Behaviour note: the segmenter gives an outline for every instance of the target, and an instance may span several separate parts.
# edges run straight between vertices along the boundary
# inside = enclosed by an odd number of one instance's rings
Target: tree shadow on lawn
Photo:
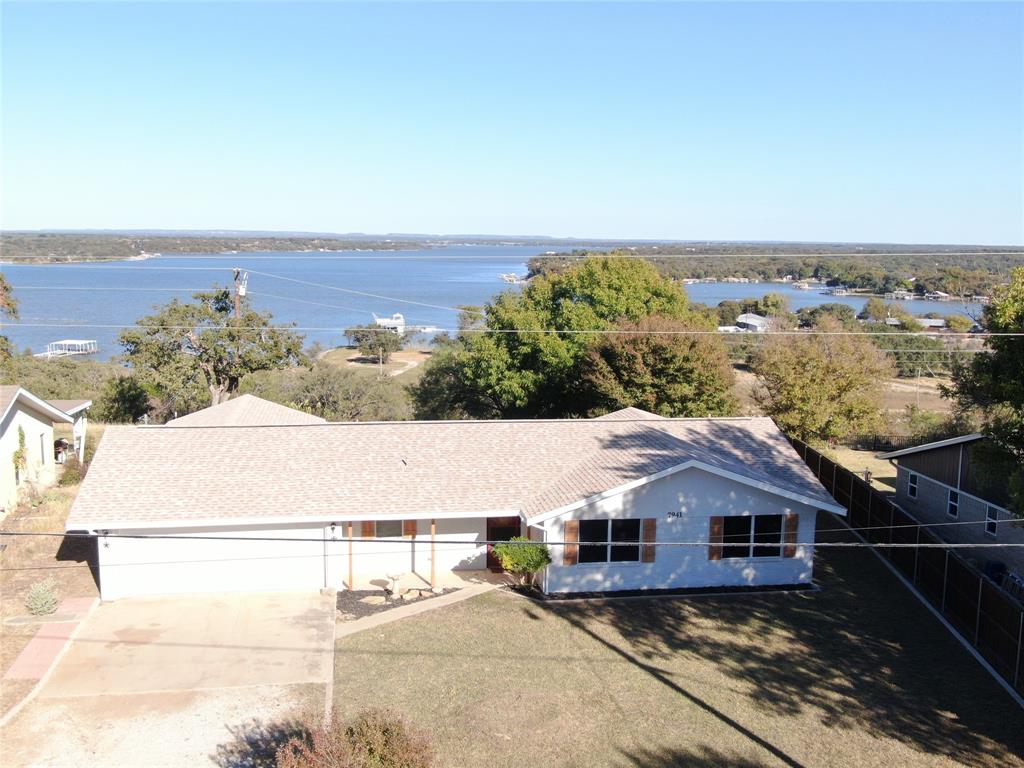
[[[815,593],[781,593],[681,600],[667,599],[542,603],[549,610],[734,728],[736,722],[672,680],[677,672],[671,663],[690,658],[710,661],[723,673],[749,689],[747,696],[757,710],[784,716],[814,710],[825,727],[856,729],[898,740],[922,752],[952,756],[970,765],[1005,765],[1024,752],[1024,714],[937,620],[866,550],[818,550],[816,568],[823,590]],[[780,750],[754,735],[753,739],[789,765],[796,764]],[[830,517],[822,515],[822,527],[835,527]],[[741,725],[736,729],[751,737]]]
[[[306,741],[310,738],[308,730],[297,720],[288,720],[278,723],[265,723],[257,718],[237,726],[227,726],[233,740],[217,747],[215,754],[210,756],[213,763],[220,768],[276,768],[276,751],[294,738]]]
[[[638,768],[678,768],[684,766],[688,768],[769,768],[770,763],[722,752],[714,748],[705,746],[690,750],[665,748],[661,749],[644,749],[627,752],[620,750],[623,762],[618,763],[623,766],[634,766]]]

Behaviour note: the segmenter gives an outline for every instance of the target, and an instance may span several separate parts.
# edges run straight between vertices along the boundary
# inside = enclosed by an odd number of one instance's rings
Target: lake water
[[[408,324],[456,329],[459,305],[480,305],[501,290],[519,290],[501,281],[500,273],[525,274],[527,259],[546,251],[543,247],[474,245],[387,252],[206,254],[164,256],[143,260],[84,264],[2,265],[19,303],[19,320],[2,328],[17,349],[43,350],[48,342],[66,338],[97,339],[102,359],[120,353],[116,340],[120,330],[174,297],[186,299],[195,291],[231,284],[234,266],[249,272],[248,291],[255,309],[272,312],[276,322],[298,324],[309,342],[333,347],[343,342],[341,328],[373,322],[373,313],[384,316],[402,312]],[[714,305],[723,300],[757,297],[772,291],[788,296],[792,310],[836,300],[859,310],[867,299],[852,296],[834,297],[777,283],[699,283],[685,287],[693,301]],[[979,306],[949,302],[903,301],[910,313],[981,311]]]

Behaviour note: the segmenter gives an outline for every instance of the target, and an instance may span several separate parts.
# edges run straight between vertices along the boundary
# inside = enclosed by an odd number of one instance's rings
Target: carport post
[[[436,526],[436,519],[431,519],[431,569],[430,584],[433,589],[436,585],[436,548],[435,544]]]
[[[349,590],[354,590],[354,576],[353,553],[353,523],[350,519],[348,522],[348,585]]]

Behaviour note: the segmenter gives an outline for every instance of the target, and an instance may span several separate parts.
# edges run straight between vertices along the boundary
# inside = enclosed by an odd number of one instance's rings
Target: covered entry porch
[[[470,580],[488,580],[496,569],[489,542],[507,540],[526,531],[526,523],[520,516],[505,514],[484,516],[454,516],[406,519],[380,518],[375,520],[345,521],[332,524],[326,533],[326,585],[341,589],[361,590],[396,586],[402,589],[443,588],[463,585]]]

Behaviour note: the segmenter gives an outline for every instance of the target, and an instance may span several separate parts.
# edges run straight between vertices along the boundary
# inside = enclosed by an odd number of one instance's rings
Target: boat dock
[[[96,354],[99,350],[98,344],[96,340],[66,339],[48,343],[45,352],[37,353],[33,357],[48,359],[72,356]]]

